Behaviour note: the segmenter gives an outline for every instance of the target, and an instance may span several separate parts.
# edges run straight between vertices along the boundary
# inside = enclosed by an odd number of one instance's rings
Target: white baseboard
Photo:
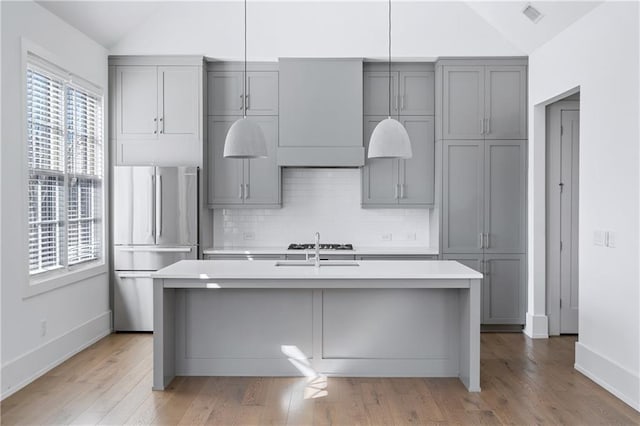
[[[621,400],[640,412],[640,376],[625,368],[614,361],[596,352],[579,342],[576,342],[575,349],[575,361],[574,368],[601,386]]]
[[[548,330],[548,317],[545,315],[535,315],[527,313],[526,318],[526,323],[525,327],[523,331],[527,336],[533,339],[545,339],[549,337]]]
[[[62,335],[34,349],[2,366],[1,373],[2,378],[0,400],[4,399],[27,385],[71,357],[112,332],[111,325],[111,311],[109,310],[82,324]]]

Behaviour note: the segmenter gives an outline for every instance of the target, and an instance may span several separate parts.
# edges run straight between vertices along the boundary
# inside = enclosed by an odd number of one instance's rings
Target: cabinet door
[[[484,258],[482,254],[448,254],[443,256],[443,260],[453,260],[458,262],[480,273],[483,273],[483,260]],[[483,301],[485,300],[484,295],[485,290],[484,279],[481,282],[481,321],[485,318],[484,311],[485,309]]]
[[[197,245],[198,194],[197,185],[198,179],[196,167],[156,167],[156,243],[160,245]]]
[[[389,116],[389,72],[368,71],[363,73],[363,111],[364,115]],[[391,72],[391,115],[398,115],[398,108],[399,108],[397,95],[398,91],[398,72]]]
[[[158,114],[157,110],[158,98],[157,67],[153,66],[121,66],[117,68],[116,84],[117,88],[116,99],[117,140],[127,140],[156,139],[158,130]]]
[[[527,139],[526,119],[526,68],[522,66],[486,66],[485,71],[485,115],[487,119],[485,133],[485,139]]]
[[[361,201],[363,206],[372,206],[397,205],[399,196],[398,179],[398,167],[399,163],[397,159],[381,158],[375,158],[371,159],[367,158],[364,166],[362,169],[362,199]],[[370,137],[376,125],[387,117],[365,117],[364,122],[365,148],[365,152],[368,152],[369,142]]]
[[[442,236],[443,253],[482,253],[481,236],[484,220],[483,169],[484,141],[443,141],[443,190]]]
[[[244,181],[245,185],[244,196],[244,203],[247,204],[269,205],[280,204],[281,180],[281,170],[277,163],[278,117],[253,117],[249,119],[256,122],[261,129],[265,137],[267,148],[267,158],[253,159],[246,160],[247,167],[244,170]]]
[[[430,71],[415,72],[400,72],[399,77],[400,87],[399,91],[400,97],[399,101],[400,109],[400,115],[435,115],[435,73]]]
[[[435,179],[434,174],[435,162],[434,157],[435,153],[434,132],[434,118],[430,116],[415,116],[413,117],[401,117],[401,122],[407,131],[411,142],[413,157],[409,159],[399,161],[400,187],[399,203],[414,205],[433,205],[434,201]]]
[[[526,295],[525,255],[501,254],[486,254],[484,259],[485,263],[484,268],[485,277],[483,281],[483,313],[482,324],[524,324],[525,317]]]
[[[278,72],[247,72],[247,96],[245,100],[247,105],[247,115],[278,115]]]
[[[242,72],[232,71],[222,71],[218,72],[208,72],[207,78],[208,102],[208,115],[242,115],[243,111],[243,76]]]
[[[155,244],[155,172],[153,167],[113,167],[113,206],[114,210],[113,221],[113,243],[117,245],[140,245]]]
[[[484,247],[485,253],[525,253],[525,223],[526,213],[525,209],[526,149],[526,141],[504,141],[485,141],[485,148],[484,174],[485,198],[484,230],[485,236]]]
[[[159,102],[158,106],[159,116],[159,128],[160,138],[179,138],[183,141],[187,138],[199,138],[200,109],[199,104],[201,85],[199,81],[200,77],[200,71],[198,67],[175,66],[158,67],[158,78]]]
[[[231,126],[239,117],[209,117],[208,130],[208,205],[234,205],[243,203],[243,167],[246,160],[229,158],[224,158],[223,155],[225,139],[228,131]]]
[[[484,111],[484,66],[445,66],[443,70],[443,125],[442,132],[443,139],[484,139],[483,129]]]
[[[130,273],[122,272],[116,274],[115,278],[114,293],[114,327],[115,331],[153,331],[153,280],[149,273]]]

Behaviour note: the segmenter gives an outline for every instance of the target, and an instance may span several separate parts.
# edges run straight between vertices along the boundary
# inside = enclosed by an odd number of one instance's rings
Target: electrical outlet
[[[390,233],[386,233],[381,235],[381,240],[386,241],[391,241],[392,239],[392,234]]]
[[[41,337],[45,337],[47,333],[47,321],[45,320],[41,320],[40,329],[40,333]]]
[[[245,231],[247,232],[243,232],[243,240],[255,240],[255,232],[251,231]]]

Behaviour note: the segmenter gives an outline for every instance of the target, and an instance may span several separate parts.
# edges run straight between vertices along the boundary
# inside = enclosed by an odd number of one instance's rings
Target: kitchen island
[[[183,260],[154,273],[154,364],[153,389],[162,390],[177,376],[287,376],[306,375],[396,377],[459,377],[469,391],[480,391],[480,284],[481,274],[454,261],[328,261],[317,268],[303,261],[209,261]]]

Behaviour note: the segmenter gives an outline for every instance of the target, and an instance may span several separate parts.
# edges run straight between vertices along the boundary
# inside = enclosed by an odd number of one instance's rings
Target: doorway
[[[547,312],[549,319],[549,335],[578,334],[578,319],[579,307],[578,303],[579,287],[578,261],[579,151],[579,92],[564,99],[547,106],[547,133],[546,184],[547,228],[546,233],[547,251]]]

